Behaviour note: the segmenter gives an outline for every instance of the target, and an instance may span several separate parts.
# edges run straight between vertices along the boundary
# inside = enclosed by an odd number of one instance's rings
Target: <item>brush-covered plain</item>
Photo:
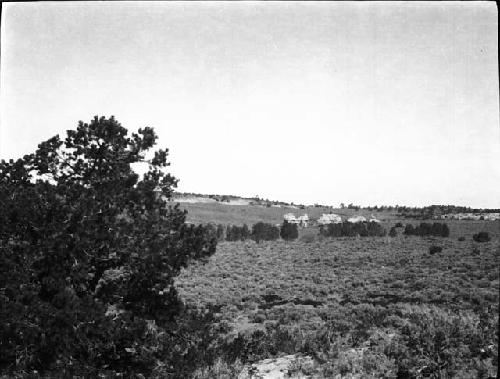
[[[499,248],[500,222],[455,222],[450,225],[450,238],[403,236],[401,228],[397,237],[338,238],[334,239],[317,236],[312,229],[300,231],[302,235],[297,242],[276,241],[257,244],[252,241],[219,243],[216,253],[209,260],[191,265],[176,280],[181,297],[188,303],[199,308],[209,307],[216,310],[217,325],[226,331],[223,343],[233,348],[222,359],[227,370],[233,365],[289,354],[300,354],[314,357],[315,366],[307,368],[311,377],[489,377],[495,375],[498,358]],[[470,236],[482,230],[488,230],[493,239],[485,243],[475,243]],[[441,252],[431,255],[428,248],[433,245],[443,247]]]

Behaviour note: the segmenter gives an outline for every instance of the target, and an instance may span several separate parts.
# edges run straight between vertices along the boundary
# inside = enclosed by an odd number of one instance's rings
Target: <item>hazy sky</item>
[[[497,12],[494,2],[428,3],[368,2],[150,2],[3,3],[1,39],[1,91],[0,158],[16,158],[35,150],[38,143],[77,125],[78,120],[88,121],[95,115],[113,116],[130,130],[152,125],[160,136],[159,146],[170,148],[171,171],[180,179],[179,191],[241,195],[304,203],[404,204],[409,205],[452,204],[500,208],[500,139],[497,52]]]

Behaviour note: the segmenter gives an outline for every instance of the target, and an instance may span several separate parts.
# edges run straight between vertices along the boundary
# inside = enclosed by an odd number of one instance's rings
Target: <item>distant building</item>
[[[299,222],[296,218],[294,214],[290,213],[288,213],[283,216],[285,221],[292,224],[298,224]]]
[[[322,215],[318,220],[318,224],[321,225],[325,225],[333,223],[341,223],[342,221],[341,216],[340,216],[336,214],[322,214]]]
[[[303,215],[298,217],[298,222],[300,226],[306,227],[308,226],[309,218],[307,214],[305,214]]]
[[[483,215],[484,220],[494,221],[496,220],[500,220],[500,213],[487,213]]]
[[[356,223],[365,222],[367,221],[365,217],[361,216],[356,216],[349,218],[347,221],[351,223]]]
[[[297,217],[293,214],[292,213],[288,213],[283,216],[285,221],[292,224],[296,224],[300,226],[307,227],[309,222],[309,218],[307,214]]]
[[[441,219],[464,220],[486,220],[491,221],[500,220],[500,213],[449,213],[451,214],[446,214],[441,216]]]

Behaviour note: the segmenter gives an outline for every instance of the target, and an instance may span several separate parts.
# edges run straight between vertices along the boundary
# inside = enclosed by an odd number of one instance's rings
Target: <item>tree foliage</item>
[[[389,236],[392,237],[397,237],[398,234],[397,231],[396,227],[391,227],[390,231],[389,232]]]
[[[432,255],[436,253],[438,253],[442,252],[443,248],[441,246],[431,245],[429,248],[429,253]]]
[[[249,238],[251,233],[247,225],[245,224],[242,226],[232,225],[228,225],[226,229],[226,241],[243,241]]]
[[[278,239],[280,236],[280,230],[278,227],[268,223],[258,222],[252,226],[252,238],[258,243],[261,241],[270,241]]]
[[[449,237],[450,231],[448,225],[444,223],[434,223],[432,224],[424,222],[415,227],[411,224],[407,224],[405,228],[404,234],[407,235],[426,236]]]
[[[39,371],[43,373],[57,372],[63,375],[86,374],[92,376],[100,372],[149,374],[171,347],[158,345],[154,331],[169,331],[182,307],[173,284],[173,279],[191,260],[210,255],[215,251],[216,240],[208,235],[205,228],[185,224],[185,213],[176,206],[169,206],[163,199],[171,196],[178,180],[166,173],[168,150],[158,150],[147,160],[146,153],[155,145],[157,137],[153,129],[146,127],[131,135],[112,117],[108,119],[96,117],[89,123],[80,122],[75,130],[69,130],[64,140],[56,136],[40,144],[35,152],[20,159],[0,162],[0,373]],[[141,179],[131,167],[141,162],[149,167]]]
[[[285,220],[281,227],[280,231],[280,235],[282,239],[287,240],[293,240],[298,238],[298,229],[297,224],[295,224],[289,223]]]
[[[331,237],[353,237],[384,236],[386,235],[386,231],[380,223],[374,222],[361,222],[357,223],[343,222],[341,223],[334,223],[323,226],[320,227],[320,234],[324,236]]]
[[[483,231],[473,235],[473,240],[476,242],[487,242],[491,240],[491,239],[488,233]]]

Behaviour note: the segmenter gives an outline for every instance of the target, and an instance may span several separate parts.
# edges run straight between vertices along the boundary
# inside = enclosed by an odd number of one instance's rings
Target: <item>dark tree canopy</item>
[[[168,150],[158,150],[147,160],[146,153],[155,145],[157,137],[153,129],[146,127],[131,135],[112,117],[108,119],[96,117],[89,123],[79,122],[77,129],[68,131],[65,139],[56,136],[40,144],[35,152],[15,161],[0,161],[0,373],[37,371],[70,374],[84,372],[91,376],[104,371],[148,374],[155,366],[158,359],[168,353],[152,336],[152,330],[169,328],[181,308],[172,280],[190,260],[210,255],[215,251],[216,240],[209,237],[204,228],[185,225],[185,212],[165,202],[171,196],[178,180],[166,173]],[[131,165],[140,163],[148,165],[148,171],[140,178]]]
[[[280,230],[278,227],[268,223],[258,222],[252,226],[252,238],[258,243],[261,241],[270,241],[278,239],[280,236]]]
[[[404,232],[405,235],[428,236],[445,237],[449,237],[450,231],[448,225],[444,223],[432,223],[434,224],[426,223],[420,223],[420,225],[414,227],[410,224],[407,225]]]
[[[320,227],[320,234],[324,236],[331,237],[354,237],[358,236],[363,237],[382,237],[386,235],[386,231],[380,223],[374,222],[363,222],[357,223],[343,222],[341,223],[334,223],[326,225]]]
[[[298,238],[298,228],[297,224],[295,224],[289,223],[285,220],[281,227],[280,231],[280,235],[282,239],[287,240],[293,240]]]
[[[245,224],[242,226],[232,225],[228,225],[226,229],[226,240],[229,241],[243,241],[249,238],[251,234],[249,229],[247,225]]]

